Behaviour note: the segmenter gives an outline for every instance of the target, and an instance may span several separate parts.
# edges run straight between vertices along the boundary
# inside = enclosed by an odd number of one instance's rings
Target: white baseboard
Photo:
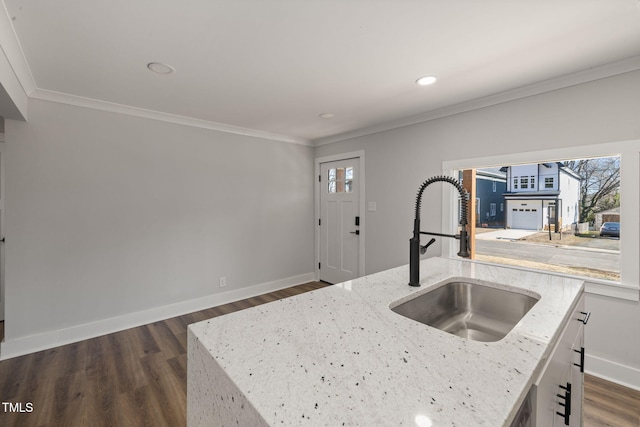
[[[0,360],[11,358],[76,342],[162,320],[190,313],[271,292],[312,281],[314,281],[314,272],[301,275],[212,295],[123,315],[102,320],[15,339],[0,343]]]
[[[640,391],[640,369],[625,365],[592,355],[586,354],[585,357],[585,367],[586,373],[629,388]]]

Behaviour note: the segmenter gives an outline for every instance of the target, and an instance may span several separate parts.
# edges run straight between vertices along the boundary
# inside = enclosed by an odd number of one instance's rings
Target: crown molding
[[[2,98],[1,113],[4,118],[18,120],[26,120],[28,113],[28,97],[30,92],[35,87],[32,75],[25,58],[4,3],[1,4],[0,11],[0,80],[2,80],[0,95]]]
[[[52,91],[40,89],[36,89],[30,94],[30,98],[46,101],[70,105],[137,117],[211,130],[264,139],[308,146],[312,146],[311,141],[303,138],[299,138],[286,135],[246,128],[178,115],[135,107],[88,98]]]
[[[135,107],[67,94],[38,88],[14,29],[5,4],[3,2],[0,14],[0,52],[7,58],[6,65],[11,68],[24,95],[19,94],[19,98],[25,100],[30,98],[94,109],[127,115],[223,132],[307,146],[320,146],[438,119],[560,89],[640,69],[640,56],[633,57],[530,85],[408,117],[314,140],[247,128]],[[26,101],[21,109],[22,114],[26,119]]]
[[[317,139],[312,141],[314,146],[320,146],[395,129],[467,112],[516,100],[605,78],[638,70],[640,69],[640,55],[600,66],[537,83],[492,95],[438,109],[421,114],[408,117],[324,138]]]
[[[25,100],[25,106],[21,112],[26,120],[26,100],[30,98],[94,109],[177,124],[241,135],[308,146],[313,146],[310,140],[291,136],[235,126],[150,110],[62,93],[38,88],[14,28],[4,1],[0,10],[0,53],[4,53],[7,60],[6,62],[11,69],[23,93],[20,98]]]
[[[14,28],[8,11],[3,1],[0,13],[0,44],[3,51],[24,92],[28,97],[36,88],[35,81]]]

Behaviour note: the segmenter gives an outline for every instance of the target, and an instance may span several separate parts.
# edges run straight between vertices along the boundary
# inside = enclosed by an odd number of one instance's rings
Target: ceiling
[[[32,97],[63,100],[162,116],[174,120],[189,120],[212,127],[311,144],[337,140],[350,135],[401,124],[480,99],[498,99],[495,95],[640,56],[640,2],[636,0],[273,0],[120,0],[98,1],[74,0],[3,0],[32,80]],[[174,67],[175,73],[164,75],[151,72],[146,64],[157,61]],[[414,81],[423,75],[436,75],[439,81],[430,86],[418,86]],[[320,118],[321,113],[332,113],[333,118]]]

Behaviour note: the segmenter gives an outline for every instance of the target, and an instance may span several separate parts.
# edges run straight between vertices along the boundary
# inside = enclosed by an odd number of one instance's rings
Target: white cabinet
[[[533,426],[543,427],[582,426],[583,367],[584,359],[584,326],[588,320],[588,315],[585,311],[584,300],[584,295],[582,295],[553,350],[547,359],[545,368],[531,390],[533,402]]]
[[[572,411],[570,419],[570,426],[582,426],[582,409],[584,386],[583,388],[584,372],[584,323],[583,323],[572,347],[572,358],[573,362],[570,368],[570,381],[572,384],[572,391],[571,395],[572,399]]]

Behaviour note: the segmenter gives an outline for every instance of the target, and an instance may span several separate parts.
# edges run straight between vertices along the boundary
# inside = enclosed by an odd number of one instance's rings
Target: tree
[[[587,222],[593,220],[596,212],[613,208],[620,205],[619,189],[620,187],[620,157],[608,157],[604,158],[573,160],[564,162],[564,166],[576,172],[582,178],[580,193],[580,213],[579,211],[580,222]]]

